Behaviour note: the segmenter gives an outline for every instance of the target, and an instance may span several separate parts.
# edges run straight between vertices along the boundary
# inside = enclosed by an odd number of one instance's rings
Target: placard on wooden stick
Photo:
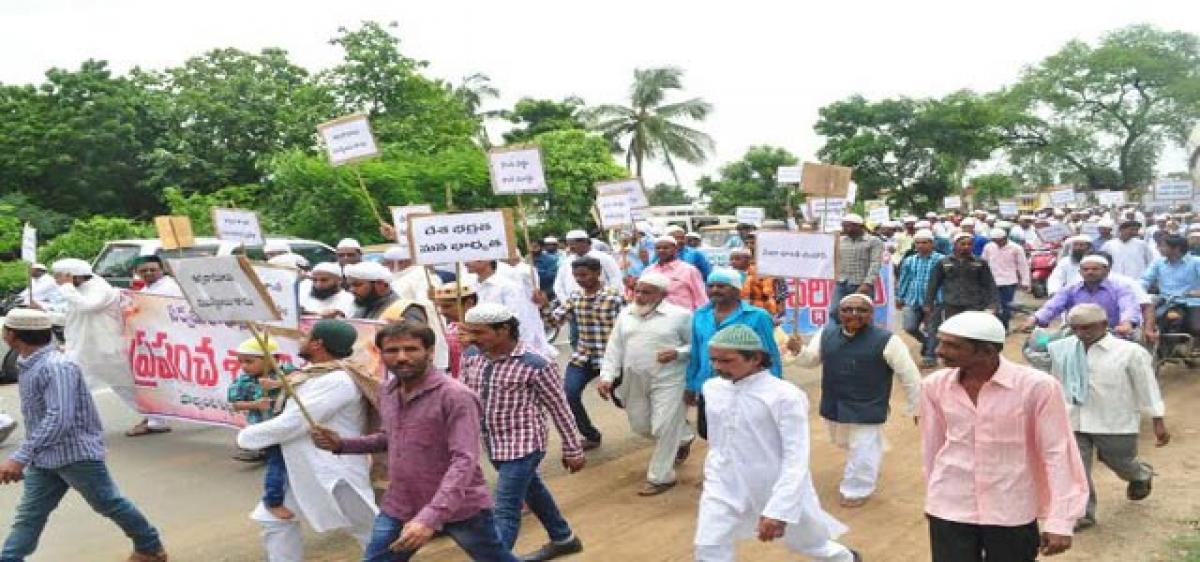
[[[798,232],[779,230],[764,230],[757,233],[755,265],[760,275],[771,276],[816,279],[836,279],[836,258],[837,236],[827,233]]]
[[[220,240],[248,246],[262,246],[265,242],[257,214],[253,211],[241,209],[221,208],[211,208],[211,214],[215,235]]]
[[[518,255],[512,208],[494,210],[444,214],[410,215],[407,222],[409,248],[414,262],[420,265],[436,265],[484,260],[516,259]]]
[[[281,319],[278,309],[247,259],[243,256],[214,256],[168,260],[181,290],[195,312],[202,320],[210,322],[269,322]]]
[[[803,193],[825,197],[846,197],[849,192],[850,182],[853,169],[849,167],[834,165],[804,162],[800,185]]]
[[[630,201],[624,192],[611,195],[597,197],[595,205],[601,228],[611,230],[633,225],[634,223],[629,205]]]
[[[155,216],[154,222],[162,249],[170,250],[190,247],[194,245],[194,237],[190,219],[186,216],[164,216]]]
[[[645,193],[644,187],[640,179],[636,178],[628,178],[610,182],[602,182],[598,183],[594,186],[598,198],[619,195],[624,195],[628,201],[629,210],[645,208],[651,206]]]
[[[515,145],[506,147],[493,149],[488,153],[489,169],[493,192],[498,195],[512,195],[545,193],[549,190],[545,180],[540,147],[536,145]]]
[[[351,114],[320,124],[317,128],[324,145],[331,164],[338,166],[376,157],[381,154],[371,131],[368,116],[364,114]]]
[[[403,251],[405,255],[404,259],[411,259],[411,253],[409,245],[408,230],[407,221],[409,216],[433,214],[432,206],[427,204],[418,204],[420,205],[394,206],[389,207],[392,217],[397,246]]]

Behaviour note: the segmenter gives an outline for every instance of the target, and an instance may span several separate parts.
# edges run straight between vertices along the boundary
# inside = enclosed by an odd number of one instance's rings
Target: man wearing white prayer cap
[[[986,262],[972,254],[973,234],[962,230],[954,238],[952,254],[941,260],[931,272],[925,295],[924,303],[929,329],[935,332],[941,323],[961,312],[973,310],[983,310],[994,311],[997,306],[998,293],[991,270]]]
[[[1012,316],[1012,304],[1018,287],[1025,291],[1029,291],[1031,286],[1031,273],[1024,248],[1009,241],[1007,232],[1002,227],[990,230],[989,237],[991,241],[984,247],[981,257],[988,265],[998,290],[998,307],[995,313],[1007,329]]]
[[[431,275],[424,266],[414,264],[408,249],[400,246],[390,246],[385,250],[382,261],[383,265],[392,272],[390,283],[393,290],[400,298],[416,301],[431,301],[430,294],[430,283]]]
[[[1080,281],[1079,270],[1079,264],[1083,257],[1092,251],[1093,247],[1092,239],[1085,235],[1076,235],[1064,240],[1064,253],[1060,257],[1047,280],[1047,293],[1051,295],[1066,286],[1072,285]]]
[[[362,261],[362,248],[358,241],[353,238],[344,238],[338,242],[335,250],[338,263],[345,267]]]
[[[686,406],[683,401],[685,378],[691,335],[691,311],[673,304],[665,298],[671,281],[663,274],[645,271],[635,284],[633,303],[622,310],[615,323],[606,348],[597,389],[601,397],[607,399],[612,396],[622,402],[632,430],[637,434],[657,440],[644,483],[638,491],[639,496],[658,495],[676,484],[675,466],[687,458],[694,435],[686,420]]]
[[[619,265],[611,255],[600,251],[594,248],[591,238],[582,230],[571,230],[565,236],[568,250],[558,261],[558,267],[554,277],[553,290],[556,299],[564,299],[579,288],[572,273],[572,263],[576,258],[585,256],[592,257],[600,261],[602,266],[602,280],[604,284],[618,290],[624,290],[623,274]],[[572,323],[572,331],[575,323]]]
[[[1082,258],[1079,265],[1080,281],[1062,288],[1039,308],[1028,320],[1024,326],[1026,330],[1030,330],[1035,326],[1046,326],[1079,304],[1088,303],[1101,305],[1107,312],[1107,317],[1111,322],[1110,328],[1121,337],[1130,338],[1137,327],[1143,324],[1142,308],[1136,292],[1131,288],[1108,279],[1110,267],[1108,259],[1098,254],[1091,254]]]
[[[1067,397],[1070,420],[1088,479],[1089,495],[1085,514],[1074,524],[1077,532],[1094,526],[1096,522],[1097,494],[1091,478],[1091,469],[1095,455],[1120,478],[1128,483],[1126,493],[1129,500],[1139,501],[1150,495],[1153,472],[1150,466],[1138,458],[1138,437],[1142,412],[1152,419],[1157,447],[1169,444],[1170,435],[1164,423],[1165,408],[1153,366],[1153,358],[1140,344],[1114,337],[1108,333],[1109,322],[1104,308],[1095,304],[1086,303],[1074,306],[1067,315],[1067,323],[1073,332],[1072,336],[1054,341],[1047,346],[1051,360],[1051,374],[1059,379]]]
[[[490,303],[503,305],[515,313],[521,324],[520,340],[534,351],[552,359],[557,358],[558,352],[547,339],[541,314],[534,302],[525,292],[523,288],[506,275],[500,274],[497,261],[493,260],[466,261],[464,269],[478,278],[475,287],[479,305]],[[564,302],[572,293],[557,294],[560,302]],[[573,272],[569,270],[564,274],[573,277]]]
[[[1061,385],[1048,374],[1009,361],[1001,355],[1007,332],[999,320],[987,312],[967,311],[946,320],[939,328],[938,356],[947,367],[922,380],[920,418],[926,488],[924,511],[929,523],[932,559],[936,562],[955,562],[965,560],[1029,560],[1069,550],[1075,521],[1084,514],[1088,494],[1086,475],[1072,431]]]
[[[298,289],[301,309],[303,314],[332,318],[336,317],[349,318],[353,317],[356,308],[354,295],[342,287],[342,267],[334,262],[323,262],[315,265],[309,273],[308,279],[301,281]]]
[[[694,310],[708,302],[704,280],[696,267],[681,260],[678,255],[680,248],[674,237],[666,235],[655,238],[654,250],[655,261],[643,270],[644,272],[661,274],[671,280],[667,293],[667,300],[689,311]]]
[[[415,300],[402,298],[393,291],[390,284],[392,275],[388,269],[379,263],[368,261],[364,261],[344,267],[344,274],[356,306],[353,318],[392,322],[400,320],[410,320],[429,326],[434,332],[437,338],[434,357],[434,364],[443,370],[449,368],[449,356],[443,327],[436,317],[436,308],[430,300]]]
[[[48,269],[44,264],[36,263],[30,266],[30,276],[32,283],[32,300],[29,287],[22,291],[20,297],[22,304],[43,310],[56,310],[62,306],[62,298],[53,276],[47,274]]]
[[[902,325],[905,332],[921,343],[921,367],[926,368],[934,367],[936,363],[934,352],[936,345],[936,336],[934,331],[928,328],[932,325],[933,317],[926,313],[925,304],[927,285],[933,271],[945,256],[934,249],[935,244],[934,235],[929,229],[922,229],[914,234],[914,251],[901,262],[895,289],[896,305],[902,312]],[[921,329],[922,324],[926,325],[926,330]]]
[[[874,295],[879,279],[879,272],[885,247],[884,242],[878,238],[866,234],[862,217],[851,213],[843,216],[836,270],[837,276],[833,297],[829,306],[830,315],[834,317],[837,307],[837,302],[846,295],[854,293]]]
[[[305,269],[309,266],[308,260],[301,255],[288,252],[290,253],[279,254],[266,261],[270,265],[300,270]]]
[[[890,411],[893,377],[900,380],[906,396],[905,416],[917,416],[920,374],[903,341],[888,330],[873,325],[874,301],[865,295],[851,294],[842,299],[838,307],[838,323],[829,322],[803,346],[800,337],[791,338],[788,343],[789,351],[797,355],[799,365],[808,368],[821,366],[821,388],[820,415],[826,422],[831,440],[837,446],[847,451],[847,460],[839,489],[842,506],[851,508],[863,506],[875,491],[883,455],[882,427]]]

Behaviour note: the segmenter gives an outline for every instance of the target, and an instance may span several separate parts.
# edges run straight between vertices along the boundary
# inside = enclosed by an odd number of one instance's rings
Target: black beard
[[[337,285],[333,285],[333,286],[321,289],[313,286],[310,291],[311,296],[319,300],[324,300],[338,293],[342,289]]]
[[[1078,262],[1084,257],[1086,252],[1074,252],[1074,250],[1071,254],[1072,259],[1074,262]]]
[[[364,308],[369,308],[383,298],[383,297],[373,290],[365,297],[362,298],[355,296],[355,304]]]

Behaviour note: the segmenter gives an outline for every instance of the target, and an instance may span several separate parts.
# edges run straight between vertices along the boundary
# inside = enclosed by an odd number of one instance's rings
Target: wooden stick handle
[[[247,325],[253,336],[264,353],[264,356],[269,372],[280,374],[279,378],[283,385],[286,392],[295,402],[303,417],[312,429],[316,429],[318,426],[296,393],[285,373],[282,373],[274,359],[268,348],[268,336],[265,332],[261,332],[257,324],[250,321]]]

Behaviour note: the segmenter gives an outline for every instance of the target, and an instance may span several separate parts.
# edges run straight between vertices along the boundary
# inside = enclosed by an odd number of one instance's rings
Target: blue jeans
[[[933,323],[931,317],[926,324],[926,329],[930,331],[927,333],[921,331],[920,326],[924,316],[924,311],[922,306],[913,306],[907,303],[902,313],[902,324],[904,331],[921,343],[921,354],[923,358],[934,358],[937,341],[935,333],[929,329]]]
[[[497,472],[496,488],[494,493],[496,509],[495,525],[502,544],[510,550],[515,543],[520,529],[522,501],[526,504],[542,524],[552,541],[563,542],[571,538],[573,533],[557,506],[551,494],[536,471],[546,451],[536,451],[522,458],[506,461],[491,461]]]
[[[264,494],[261,501],[268,507],[277,507],[283,504],[287,481],[287,468],[279,445],[273,445],[264,449],[266,469],[264,479]]]
[[[135,552],[155,553],[163,549],[159,533],[133,504],[122,496],[112,480],[104,461],[80,461],[54,469],[45,469],[29,466],[24,471],[24,491],[13,520],[12,529],[0,553],[0,562],[19,562],[34,553],[48,518],[69,489],[74,489],[85,499],[94,511],[112,520],[133,542]]]
[[[589,362],[587,367],[579,367],[572,363],[568,364],[565,374],[565,392],[568,403],[580,433],[587,439],[593,441],[600,441],[602,436],[600,432],[592,423],[583,403],[583,392],[588,383],[599,376],[599,369]]]
[[[1005,285],[1003,286],[998,286],[998,304],[996,316],[1007,329],[1012,316],[1012,304],[1014,299],[1017,285]]]
[[[448,536],[469,555],[471,560],[489,562],[512,562],[518,560],[498,541],[492,510],[484,510],[469,519],[444,524],[441,531]],[[375,519],[370,540],[363,555],[363,562],[401,562],[409,560],[417,551],[391,552],[388,547],[399,538],[405,522],[380,512]]]

